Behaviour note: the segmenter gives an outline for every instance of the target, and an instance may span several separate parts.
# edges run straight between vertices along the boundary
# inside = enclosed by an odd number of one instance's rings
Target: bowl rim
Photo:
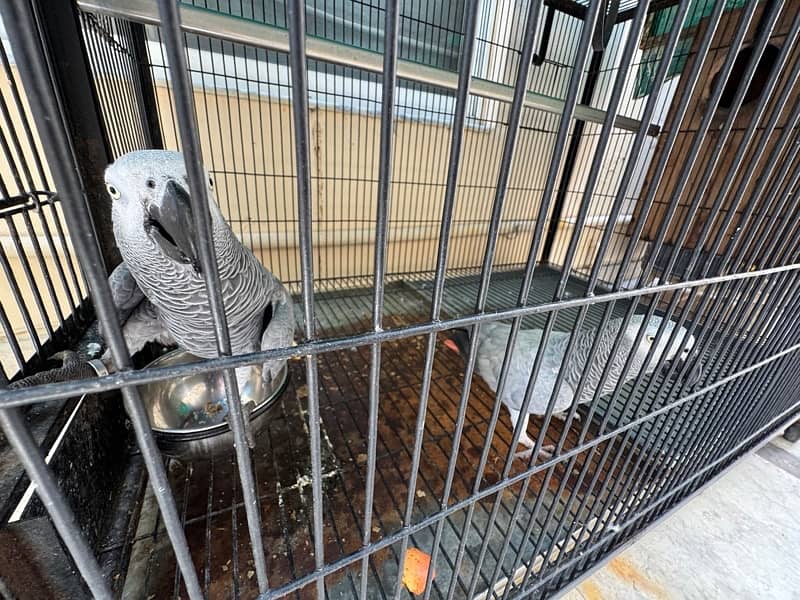
[[[206,438],[232,430],[227,420],[217,424],[187,429],[161,428],[153,425],[150,421],[150,414],[148,409],[148,424],[157,437],[166,438],[175,441],[183,440],[188,441]],[[279,382],[267,396],[258,404],[254,408],[250,414],[250,422],[269,408],[273,403],[284,391],[288,383],[288,364],[284,363],[279,372],[277,378]],[[150,362],[146,368],[159,366],[168,358],[177,354],[188,355],[201,363],[202,359],[181,348],[177,348],[162,355]],[[257,367],[260,365],[247,365]]]

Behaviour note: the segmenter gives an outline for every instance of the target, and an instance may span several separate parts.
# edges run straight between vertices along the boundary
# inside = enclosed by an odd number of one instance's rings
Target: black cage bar
[[[43,597],[233,598],[546,598],[568,586],[798,416],[800,260],[797,196],[800,179],[800,16],[794,3],[780,0],[584,1],[553,0],[497,3],[486,0],[378,1],[62,0],[54,11],[37,0],[2,0],[4,81],[0,85],[0,322],[4,335],[0,349],[0,590]],[[187,364],[147,366],[168,349],[154,342],[131,354],[119,295],[106,279],[118,258],[103,175],[107,163],[144,149],[178,150],[184,157],[187,220],[216,346],[210,356]],[[230,267],[214,248],[214,211],[214,201],[239,241],[287,287],[296,322],[294,344],[237,351],[225,288]],[[229,451],[188,459],[170,455],[145,409],[151,384],[216,372],[228,407]],[[242,368],[286,359],[287,382],[266,409],[254,408],[239,393]],[[102,360],[110,372],[53,382],[41,375],[61,360]]]

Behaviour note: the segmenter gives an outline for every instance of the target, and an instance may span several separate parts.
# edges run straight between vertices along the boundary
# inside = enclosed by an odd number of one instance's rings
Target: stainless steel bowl
[[[156,442],[164,455],[183,460],[192,460],[224,455],[232,452],[234,439],[226,418],[228,413],[226,397],[222,373],[203,372],[171,380],[154,382],[142,386],[142,396]],[[284,390],[289,376],[285,364],[276,379],[266,386],[261,377],[261,366],[251,366],[247,383],[241,394],[242,406],[252,402],[254,407],[250,415],[250,428],[255,437],[262,430],[268,421],[267,410]],[[196,356],[180,349],[168,353],[151,362],[147,367],[160,367],[186,364],[200,361]]]

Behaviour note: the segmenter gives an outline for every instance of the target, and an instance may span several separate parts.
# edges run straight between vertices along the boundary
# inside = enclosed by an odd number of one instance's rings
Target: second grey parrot
[[[585,328],[580,331],[568,363],[564,365],[565,355],[572,333],[553,331],[549,337],[527,412],[524,416],[520,444],[532,449],[536,443],[526,434],[530,414],[544,415],[555,387],[557,377],[563,366],[567,370],[555,401],[553,413],[562,413],[572,406],[578,386],[585,369],[597,332],[596,328]],[[616,354],[612,357],[611,352],[623,321],[619,318],[610,320],[600,334],[598,349],[592,362],[578,404],[592,402],[606,364],[611,361],[610,372],[601,391],[601,395],[612,393],[620,379],[626,362],[633,349],[636,336],[643,321],[643,315],[634,315],[630,320]],[[520,330],[517,337],[507,379],[501,400],[509,410],[513,426],[516,427],[543,333],[542,328]],[[669,320],[650,361],[645,365],[647,355],[654,343],[663,318],[654,316],[649,320],[645,334],[635,352],[632,364],[625,381],[635,378],[643,369],[645,373],[652,373],[659,363],[679,357],[685,361],[696,341],[682,326],[672,345],[667,348],[675,323]],[[476,359],[476,371],[496,393],[511,328],[507,323],[493,322],[481,327]],[[467,330],[455,329],[444,344],[467,359],[470,339]],[[548,447],[543,447],[543,456],[549,456]]]

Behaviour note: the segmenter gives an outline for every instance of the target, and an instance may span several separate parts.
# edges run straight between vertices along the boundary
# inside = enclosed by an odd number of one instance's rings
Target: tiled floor
[[[564,600],[761,599],[800,599],[800,442],[793,445],[779,437],[756,453],[747,457],[714,483],[577,587],[563,595]]]

